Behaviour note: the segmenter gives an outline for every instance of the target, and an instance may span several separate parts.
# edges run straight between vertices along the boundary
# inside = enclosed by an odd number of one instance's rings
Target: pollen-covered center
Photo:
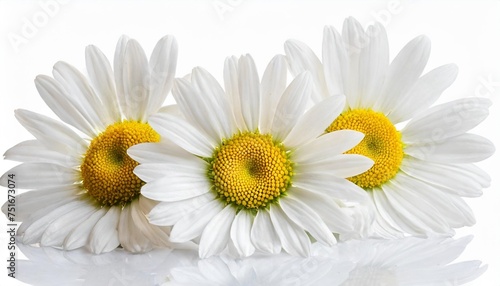
[[[108,206],[119,205],[124,205],[130,202],[139,196],[141,188],[145,183],[132,172],[138,163],[127,155],[128,148],[139,143],[150,142],[158,142],[160,138],[159,134],[152,129],[149,124],[132,121],[124,121],[113,124],[107,127],[107,129],[92,140],[81,165],[81,171],[83,186],[89,195],[95,199],[99,204]]]
[[[327,132],[346,129],[356,130],[365,134],[364,139],[355,147],[345,153],[354,154],[360,154],[372,159],[375,163],[368,171],[359,175],[349,178],[349,180],[361,187],[367,189],[377,187],[383,184],[395,176],[398,171],[404,155],[400,131],[399,133],[391,122],[384,114],[368,109],[353,109],[343,113],[327,128]]]
[[[286,151],[282,145],[274,143],[271,136],[248,132],[236,135],[222,143],[220,147],[216,149],[211,159],[208,174],[213,184],[214,189],[220,199],[241,209],[254,210],[265,207],[276,200],[286,192],[291,183],[292,171],[292,164]]]

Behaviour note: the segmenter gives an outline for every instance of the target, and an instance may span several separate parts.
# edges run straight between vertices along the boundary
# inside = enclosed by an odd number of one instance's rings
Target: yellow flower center
[[[139,164],[127,155],[128,148],[139,143],[150,142],[159,142],[160,136],[146,123],[142,123],[134,121],[124,121],[108,126],[106,130],[93,139],[85,155],[81,166],[81,170],[83,185],[89,195],[95,199],[98,203],[104,206],[125,205],[139,196],[141,187],[145,184],[132,171]]]
[[[343,113],[327,128],[326,132],[331,132],[337,130],[349,129],[359,131],[365,134],[364,138],[357,146],[345,153],[363,155],[373,160],[374,164],[371,169],[359,175],[349,178],[349,180],[363,188],[368,189],[380,186],[395,176],[398,171],[404,155],[401,134],[396,129],[389,119],[384,114],[368,109],[353,109]]]
[[[223,142],[220,147],[215,150],[212,158],[208,159],[210,163],[208,173],[218,197],[227,203],[231,203],[239,209],[255,210],[265,207],[276,200],[286,192],[291,183],[292,171],[292,163],[283,145],[274,143],[271,136],[248,132],[235,135],[230,139]]]

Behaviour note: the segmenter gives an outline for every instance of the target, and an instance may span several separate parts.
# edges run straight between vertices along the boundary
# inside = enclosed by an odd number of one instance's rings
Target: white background
[[[0,82],[1,134],[0,153],[19,142],[33,137],[15,121],[13,111],[19,107],[55,117],[38,95],[32,80],[39,74],[50,74],[54,63],[60,60],[66,61],[84,71],[84,47],[90,44],[98,45],[111,60],[119,35],[126,34],[140,42],[148,55],[162,35],[169,34],[175,35],[179,43],[178,76],[183,76],[195,66],[202,66],[221,80],[223,63],[226,56],[252,53],[261,73],[274,54],[283,53],[283,42],[290,38],[299,39],[310,45],[320,56],[321,50],[322,32],[324,25],[332,25],[340,30],[345,17],[354,16],[365,26],[377,19],[387,27],[392,58],[411,39],[421,34],[427,35],[432,40],[432,51],[426,71],[450,62],[458,64],[460,71],[457,80],[441,97],[441,102],[464,97],[482,96],[490,98],[494,103],[488,119],[474,131],[500,145],[499,119],[500,105],[500,1],[426,1],[422,0],[342,1],[261,1],[239,0],[177,1],[73,1],[69,0],[11,1],[0,1]],[[457,238],[472,233],[475,237],[459,260],[480,260],[489,265],[489,270],[471,285],[500,285],[500,187],[498,179],[499,153],[479,164],[493,177],[491,188],[485,189],[483,197],[467,200],[475,212],[477,223],[474,227],[457,230]],[[0,221],[0,262],[7,258],[6,221],[3,215]],[[1,285],[24,285],[19,282],[5,279],[6,274],[4,266],[0,271]],[[0,168],[2,174],[16,163],[2,160]],[[7,196],[4,188],[0,196],[2,203]]]

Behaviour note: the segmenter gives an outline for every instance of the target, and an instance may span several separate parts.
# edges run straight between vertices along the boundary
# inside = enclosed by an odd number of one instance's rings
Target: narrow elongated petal
[[[259,125],[260,101],[260,83],[255,64],[250,55],[246,55],[241,57],[238,62],[238,85],[242,115],[247,128],[249,130],[253,131],[257,129]]]
[[[35,85],[40,95],[45,102],[61,120],[73,126],[89,136],[95,135],[98,133],[93,122],[89,121],[87,113],[81,110],[81,107],[73,94],[68,91],[58,82],[49,76],[40,75],[35,78]]]
[[[55,120],[40,114],[25,110],[16,110],[15,114],[18,121],[32,134],[46,147],[54,150],[63,151],[68,153],[75,157],[78,157],[86,151],[87,145],[84,140],[73,131],[63,124]]]
[[[133,39],[128,41],[125,48],[123,68],[122,72],[123,74],[122,80],[124,94],[122,95],[123,99],[120,106],[126,118],[136,120],[143,122],[146,121],[146,110],[147,110],[150,98],[150,73],[148,61],[144,51],[137,41]]]
[[[214,200],[201,207],[187,214],[180,219],[173,227],[170,236],[171,242],[185,242],[195,238],[201,235],[208,223],[217,215],[224,209],[220,201]],[[152,222],[155,223],[154,219]]]
[[[207,258],[220,252],[226,247],[230,237],[230,233],[231,225],[235,217],[235,212],[233,206],[228,205],[221,211],[215,216],[212,219],[207,225],[204,230],[200,239],[199,252],[201,258]]]
[[[291,71],[296,76],[306,71],[310,72],[312,76],[312,81],[314,82],[312,95],[312,99],[317,102],[324,98],[323,97],[328,95],[324,73],[319,59],[309,47],[300,41],[292,40],[288,40],[285,44],[285,52],[289,61]]]
[[[347,84],[348,76],[348,61],[347,52],[340,34],[332,27],[328,26],[325,26],[323,34],[322,57],[325,81],[327,88],[328,86],[329,95],[345,94],[344,90]]]
[[[111,118],[108,113],[107,109],[103,106],[102,102],[91,87],[85,76],[74,67],[64,62],[59,62],[54,65],[53,73],[54,79],[60,83],[67,93],[67,97],[71,102],[71,103],[89,123],[94,129],[94,135],[96,135],[105,129],[106,126],[112,123]]]
[[[287,136],[283,142],[285,145],[292,149],[299,147],[311,141],[321,135],[324,131],[343,110],[345,103],[345,96],[338,96],[336,97],[330,97],[320,102],[311,108],[303,115],[300,118]]]
[[[280,55],[276,55],[268,65],[263,75],[260,89],[261,97],[260,127],[261,133],[266,133],[270,131],[273,119],[273,114],[280,99],[286,87],[286,78],[287,72],[286,59]]]
[[[241,256],[244,257],[250,256],[255,251],[255,247],[252,243],[250,236],[253,219],[249,213],[245,211],[240,211],[235,217],[232,223],[230,234],[231,239],[236,249]]]
[[[73,250],[84,246],[88,244],[90,233],[91,231],[99,220],[106,214],[107,210],[106,208],[102,208],[97,210],[89,217],[78,226],[73,229],[64,240],[63,247],[66,250]]]
[[[309,256],[310,252],[310,241],[303,229],[302,229],[289,219],[280,207],[276,205],[272,205],[270,209],[270,214],[271,220],[276,231],[280,239],[283,249],[287,252],[293,255],[302,256]]]
[[[339,155],[351,149],[363,140],[364,134],[360,132],[351,130],[339,130],[323,135],[312,141],[299,147],[293,154],[293,160],[298,163],[305,164],[316,162]]]
[[[111,207],[108,211],[96,224],[90,233],[88,246],[90,251],[97,254],[108,252],[116,248],[120,244],[118,236],[118,225],[121,211],[119,207]]]
[[[404,100],[399,102],[399,105],[392,109],[388,115],[392,122],[396,123],[405,121],[432,105],[439,97],[443,91],[447,89],[454,81],[458,74],[458,67],[454,64],[448,64],[436,68],[419,78],[409,91]]]
[[[304,111],[306,106],[307,100],[310,98],[312,85],[310,73],[305,72],[296,77],[289,86],[288,86],[283,95],[278,103],[274,116],[271,132],[276,140],[283,141],[288,135]]]
[[[182,119],[168,114],[158,114],[151,117],[150,122],[151,126],[159,133],[163,136],[168,138],[180,147],[193,154],[204,157],[211,157],[215,144],[213,141],[209,140],[209,138],[197,129]]]
[[[332,233],[327,226],[316,212],[308,206],[300,201],[290,197],[280,199],[280,205],[285,214],[293,221],[299,226],[309,232],[314,238],[323,243],[327,245],[332,246],[336,241]]]
[[[121,115],[116,92],[116,88],[113,71],[109,62],[105,55],[96,47],[91,45],[86,48],[85,53],[86,65],[91,83],[96,93],[100,100],[106,108],[110,117],[110,122],[116,122],[121,120]]]
[[[407,95],[409,90],[421,75],[427,63],[430,53],[430,40],[424,36],[419,36],[407,44],[399,53],[391,63],[382,90],[383,96],[378,99],[374,107],[377,110],[385,111],[386,114],[396,107],[400,102],[405,100],[404,95]]]
[[[150,96],[147,107],[145,111],[145,117],[148,117],[156,112],[161,107],[172,87],[177,64],[178,48],[177,41],[173,36],[167,35],[160,39],[156,45],[151,55],[149,62],[149,66],[151,71],[150,88]]]
[[[7,187],[8,183],[8,174],[15,174],[16,187],[22,189],[43,188],[74,184],[78,177],[78,173],[76,170],[53,164],[47,163],[24,163],[11,169],[0,178],[0,185]]]
[[[406,143],[430,143],[443,140],[455,136],[463,134],[476,126],[484,120],[489,114],[488,109],[492,104],[489,99],[481,98],[464,98],[433,107],[413,118],[405,127],[402,131],[403,141]]]
[[[495,148],[492,142],[485,138],[477,135],[467,133],[441,141],[433,143],[411,145],[405,148],[405,153],[422,160],[427,160],[432,162],[451,163],[472,163],[481,161],[491,156],[494,152]]]
[[[278,254],[281,250],[281,246],[280,241],[278,235],[275,230],[271,220],[269,212],[266,210],[262,210],[257,213],[254,219],[253,225],[250,233],[252,242],[255,248],[265,252]]]

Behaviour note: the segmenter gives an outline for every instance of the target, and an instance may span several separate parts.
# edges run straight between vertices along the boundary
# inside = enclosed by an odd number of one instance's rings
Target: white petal
[[[71,250],[79,248],[84,246],[87,244],[91,231],[99,220],[106,214],[107,210],[106,208],[100,208],[78,226],[73,229],[67,236],[64,241],[63,246],[64,250]]]
[[[366,34],[368,38],[367,43],[361,46],[359,58],[359,73],[358,92],[360,97],[358,106],[354,106],[350,105],[351,108],[359,107],[364,108],[372,108],[379,97],[389,65],[389,52],[387,36],[385,29],[380,23],[377,23],[373,26],[368,27]]]
[[[255,216],[250,235],[253,245],[258,249],[265,252],[277,254],[281,251],[281,247],[280,240],[275,230],[271,220],[269,212],[264,209],[258,211],[256,216]]]
[[[149,118],[150,119],[149,123],[156,131],[176,144],[180,147],[193,154],[203,157],[211,157],[216,143],[211,140],[204,134],[184,120],[175,116],[167,114],[157,114]]]
[[[115,78],[116,90],[119,106],[126,106],[125,96],[126,90],[124,89],[125,85],[124,86],[125,76],[124,70],[125,58],[125,52],[127,44],[130,39],[124,35],[120,37],[120,38],[116,46],[113,65],[115,66],[113,68]],[[128,111],[122,109],[122,113],[128,118]]]
[[[16,110],[15,115],[18,121],[32,134],[46,147],[51,149],[70,154],[75,157],[79,157],[87,151],[87,143],[78,135],[66,126],[57,121],[45,116],[26,110]]]
[[[98,254],[111,251],[118,247],[120,243],[118,236],[118,231],[117,229],[121,211],[119,207],[111,207],[108,211],[96,224],[90,233],[88,245],[89,249],[92,253]]]
[[[263,75],[262,79],[260,93],[261,91],[260,131],[264,134],[269,133],[272,125],[273,115],[279,100],[283,93],[286,87],[287,71],[286,59],[281,55],[276,55],[268,65]]]
[[[110,117],[108,122],[117,122],[121,120],[121,115],[118,103],[113,71],[109,62],[105,55],[96,47],[90,44],[85,51],[86,65],[90,80],[95,90],[97,95],[102,103],[106,108],[107,113]]]
[[[211,121],[211,130],[206,130],[207,133],[214,134],[213,139],[227,138],[231,137],[236,131],[231,108],[224,92],[220,85],[212,75],[202,68],[194,68],[191,77],[192,86],[196,89],[198,95],[194,100],[198,101],[199,107],[205,109],[206,116],[203,116],[203,113],[197,115],[197,122],[201,125],[203,121]]]
[[[360,23],[351,16],[344,21],[343,25],[342,36],[349,60],[349,67],[348,65],[349,73],[347,79],[347,83],[344,87],[344,92],[347,97],[348,106],[356,107],[359,105],[361,94],[359,89],[360,59],[360,55],[362,48],[366,47],[366,42],[368,39]]]
[[[127,154],[133,159],[143,164],[154,163],[165,163],[178,162],[183,165],[198,165],[201,159],[194,156],[190,153],[181,148],[177,145],[172,143],[167,140],[162,140],[161,142],[155,143],[142,143],[135,145],[131,147],[127,150]]]
[[[260,98],[260,83],[255,63],[250,55],[240,57],[238,64],[238,85],[242,115],[248,131],[255,131],[259,126]]]
[[[148,215],[155,206],[159,204],[159,202],[145,198],[144,196],[140,196],[136,203],[131,207],[135,208],[135,212],[132,213],[132,218],[137,228],[140,232],[144,234],[145,238],[151,242],[153,246],[160,247],[167,247],[171,245],[169,240],[169,236],[171,228],[169,227],[159,226],[151,224],[149,221]],[[140,251],[145,251],[144,248]]]
[[[169,226],[173,225],[187,214],[192,212],[204,206],[215,199],[213,193],[207,193],[190,199],[173,202],[162,202],[155,206],[148,215],[150,222],[156,225]]]
[[[489,99],[481,98],[464,98],[436,106],[418,115],[409,122],[402,131],[402,139],[405,144],[412,143],[416,143],[435,142],[465,133],[483,121],[488,115],[488,109],[492,104]]]
[[[145,241],[144,237],[134,226],[131,215],[132,209],[129,205],[121,210],[118,225],[117,224],[118,237],[120,244],[123,247],[128,251],[135,252],[139,251],[144,246],[149,244],[149,241]]]
[[[64,62],[58,62],[54,65],[53,72],[54,79],[59,82],[66,92],[66,97],[70,100],[72,104],[93,127],[95,131],[95,135],[104,130],[106,126],[112,123],[105,107],[95,93],[85,76],[72,66]]]
[[[283,142],[283,144],[289,148],[294,149],[299,147],[318,137],[319,135],[323,134],[326,129],[344,109],[345,103],[345,96],[332,96],[321,101],[308,110],[305,114],[301,116]]]
[[[305,164],[303,163],[296,165],[294,171],[298,173],[308,174],[311,173],[322,173],[331,174],[337,177],[342,178],[346,178],[358,175],[370,169],[373,165],[373,160],[361,155],[355,154],[343,154],[330,157],[325,159],[318,162],[313,162]]]
[[[134,173],[145,182],[149,182],[160,179],[165,176],[170,176],[178,174],[183,175],[187,173],[196,174],[202,176],[206,176],[207,163],[199,158],[192,156],[193,158],[192,160],[174,161],[163,163],[143,163],[139,165],[134,169]]]
[[[0,185],[7,187],[8,178],[6,177],[10,174],[15,174],[16,187],[20,189],[34,189],[59,186],[64,185],[70,185],[76,182],[78,177],[78,173],[76,170],[67,168],[62,166],[48,163],[24,163],[11,169],[3,175],[2,174]]]
[[[29,140],[20,143],[9,149],[4,153],[4,159],[11,160],[20,162],[37,163],[35,162],[58,164],[69,168],[77,166],[81,163],[79,158],[74,157],[70,154],[64,153],[49,149],[44,146],[37,140]]]
[[[336,241],[334,236],[327,226],[316,212],[307,205],[289,196],[290,197],[285,197],[280,200],[280,205],[282,209],[287,216],[291,220],[295,223],[300,227],[308,232],[313,237],[323,244],[330,246],[334,245]]]
[[[459,208],[454,204],[452,202],[457,200],[463,202],[463,199],[442,192],[433,186],[421,181],[402,174],[398,176],[404,176],[405,183],[410,182],[412,188],[418,189],[418,197],[434,207],[435,207],[440,217],[446,221],[451,227],[458,228],[456,227],[470,226],[474,224],[475,220],[469,207],[465,203],[463,207]]]
[[[435,207],[425,201],[418,196],[418,189],[415,189],[413,183],[402,176],[400,176],[383,185],[382,187],[389,201],[402,219],[403,218],[412,229],[410,233],[415,234],[441,233],[442,234],[452,234],[452,231],[447,223],[439,214]]]
[[[178,48],[177,41],[173,36],[167,35],[158,41],[154,49],[150,58],[149,65],[151,70],[150,91],[150,97],[147,108],[145,112],[145,116],[148,117],[159,109],[162,105],[170,91],[172,86],[177,64]]]
[[[87,203],[80,200],[75,200],[59,207],[55,207],[52,211],[41,217],[40,217],[28,226],[24,231],[23,239],[23,243],[27,244],[31,244],[40,242],[43,234],[47,228],[52,222],[74,209],[80,207]]]
[[[476,197],[482,194],[481,190],[482,186],[468,170],[459,165],[442,164],[423,161],[415,158],[407,157],[402,162],[400,168],[406,173],[413,177],[433,185],[437,185],[449,193],[461,196]]]
[[[380,96],[374,107],[375,110],[380,110],[386,114],[394,109],[402,101],[406,100],[405,97],[412,86],[413,86],[420,76],[426,65],[430,54],[430,40],[424,36],[419,36],[408,43],[398,54],[395,59],[391,62],[382,91],[383,96]]]
[[[139,200],[135,200],[127,207],[130,209],[128,214],[128,224],[129,232],[128,237],[119,235],[120,243],[125,249],[133,253],[138,252],[145,252],[150,251],[153,247],[152,240],[157,240],[159,245],[163,243],[159,242],[167,239],[165,233],[159,232],[155,232],[152,228],[159,228],[156,226],[150,225],[141,209],[139,205]],[[123,217],[121,215],[119,229],[121,225],[121,220]],[[152,233],[154,233],[158,236],[153,236]],[[129,239],[134,238],[136,239]]]
[[[247,127],[243,117],[241,100],[238,83],[238,57],[233,56],[226,58],[224,65],[224,83],[226,94],[229,100],[233,113],[236,125],[240,130],[247,130]]]
[[[405,154],[410,155],[419,159],[433,162],[450,163],[471,163],[481,161],[491,156],[495,150],[493,143],[485,138],[477,135],[467,133],[458,136],[452,137],[442,141],[411,145],[407,146],[404,150]]]
[[[232,205],[228,205],[221,211],[215,216],[212,219],[206,226],[201,236],[199,247],[199,252],[200,258],[207,258],[214,255],[219,254],[227,246],[230,236],[230,231],[232,223],[235,217],[236,210]]]
[[[273,123],[271,129],[273,135],[273,139],[279,141],[283,141],[288,135],[298,120],[303,114],[311,94],[312,82],[310,74],[308,72],[304,72],[296,77],[285,90],[277,105],[273,120]]]
[[[173,242],[185,242],[195,238],[202,234],[208,223],[218,214],[223,210],[223,205],[219,200],[214,200],[201,207],[185,215],[174,225],[170,234],[170,240]],[[152,223],[156,223],[153,220]]]
[[[329,95],[333,95],[344,94],[344,89],[347,84],[348,70],[348,61],[347,54],[342,37],[340,35],[333,27],[325,26],[323,34],[322,57],[324,72],[325,82],[329,92]]]
[[[319,215],[331,231],[341,234],[348,231],[352,231],[354,223],[353,218],[347,215],[345,211],[343,211],[335,200],[327,194],[314,193],[306,190],[295,187],[288,189],[289,195],[309,206],[313,207],[315,212]]]
[[[400,210],[394,207],[388,199],[386,193],[386,189],[382,190],[381,188],[374,188],[370,193],[372,197],[377,211],[376,222],[374,225],[374,228],[379,227],[377,226],[383,227],[383,232],[384,230],[386,236],[382,237],[396,237],[401,236],[402,232],[410,233],[414,234],[415,232],[412,227],[404,216],[399,214]],[[380,234],[379,229],[377,233]]]
[[[179,172],[179,174],[174,174],[172,173],[164,177],[154,181],[149,182],[141,188],[141,193],[147,198],[159,201],[172,202],[191,198],[202,195],[210,191],[211,186],[209,181],[206,177],[194,174],[190,174],[185,172]]]
[[[312,97],[313,101],[317,102],[329,95],[324,76],[323,68],[320,61],[313,51],[306,45],[300,41],[292,40],[285,41],[285,52],[293,75],[297,76],[303,72],[307,71],[311,74],[314,85],[312,87]]]
[[[392,122],[396,123],[405,121],[432,105],[439,97],[443,91],[449,87],[456,79],[458,72],[458,67],[454,64],[449,64],[438,67],[427,73],[417,80],[417,82],[411,88],[403,101],[400,101],[398,106],[393,109],[387,116]]]
[[[307,190],[314,193],[327,195],[336,198],[356,202],[362,202],[368,199],[366,192],[355,184],[347,180],[328,173],[296,173],[293,179],[293,186]]]
[[[338,130],[321,136],[318,138],[310,142],[305,144],[293,152],[293,161],[299,164],[307,164],[317,162],[327,158],[339,155],[353,148],[364,138],[364,134],[360,132],[351,130]]]
[[[241,210],[236,216],[233,221],[230,232],[230,236],[233,243],[240,257],[247,257],[251,255],[255,252],[255,248],[252,243],[250,235],[253,222],[253,218],[246,210]]]
[[[150,95],[149,91],[150,83],[150,74],[148,61],[144,51],[136,40],[131,39],[127,43],[125,50],[123,61],[122,80],[123,88],[124,93],[117,96],[121,96],[120,106],[124,115],[127,119],[136,120],[143,122],[147,121],[147,114],[146,114],[149,103]]]
[[[75,198],[76,194],[80,192],[79,186],[71,184],[72,185],[49,188],[33,190],[16,195],[16,220],[21,221],[25,221],[29,216],[46,207],[53,204],[53,203],[68,200],[72,200]],[[8,201],[6,201],[2,207],[2,212],[7,213]]]
[[[44,232],[41,238],[40,242],[41,246],[62,246],[65,239],[71,231],[83,222],[93,213],[97,210],[95,206],[92,205],[90,201],[87,201],[83,204],[75,207],[67,213],[60,216],[50,223]]]
[[[171,176],[174,174],[184,174],[187,172],[200,173],[204,169],[200,166],[204,166],[207,162],[200,162],[200,164],[195,166],[182,164],[181,162],[176,162],[174,163],[147,163],[138,165],[134,170],[134,174],[135,174],[144,181],[148,183],[152,181],[158,180],[165,176]]]
[[[45,102],[62,121],[68,123],[89,136],[96,136],[99,132],[95,128],[93,122],[88,120],[88,116],[85,110],[82,111],[82,107],[78,102],[74,95],[67,91],[62,86],[62,85],[52,78],[44,75],[38,75],[35,80],[35,85],[40,95]]]
[[[286,215],[281,208],[277,205],[271,205],[270,212],[270,217],[273,224],[274,228],[280,239],[283,249],[287,252],[293,255],[307,257],[310,253],[310,247],[311,243],[307,235],[304,230],[299,227],[293,222],[288,219]]]

